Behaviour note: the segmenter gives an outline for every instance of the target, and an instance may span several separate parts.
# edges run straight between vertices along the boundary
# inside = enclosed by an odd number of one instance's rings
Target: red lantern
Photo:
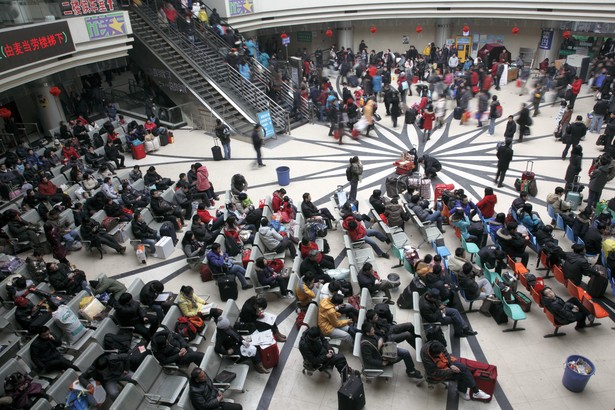
[[[288,37],[288,36],[287,34],[283,32],[280,36],[283,40],[284,39]]]
[[[329,29],[327,31],[326,29],[325,35],[330,38],[332,37],[334,33],[333,34],[333,30]]]
[[[49,92],[52,96],[57,97],[61,94],[61,91],[59,87],[55,86],[54,86],[50,88]]]
[[[515,26],[512,29],[512,33],[513,35],[517,35],[518,34],[520,30],[519,27]]]
[[[4,119],[8,119],[12,117],[12,112],[8,109],[4,107],[3,107],[1,108],[0,109],[0,117]]]
[[[370,28],[370,32],[373,34],[374,34],[378,31],[377,30],[376,26],[372,25]]]
[[[418,25],[415,30],[416,30],[416,32],[420,34],[423,30],[422,26],[420,25]]]
[[[468,25],[464,25],[462,29],[463,34],[464,36],[468,36],[470,31],[470,27]]]
[[[571,35],[571,31],[567,30],[563,32],[563,37],[564,39],[568,39],[570,38],[572,34]]]

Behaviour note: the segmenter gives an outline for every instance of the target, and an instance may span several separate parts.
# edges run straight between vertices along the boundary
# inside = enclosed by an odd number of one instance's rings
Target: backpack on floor
[[[196,326],[190,321],[188,317],[183,316],[178,318],[175,328],[176,333],[177,333],[188,341],[193,341],[196,337],[198,332]]]

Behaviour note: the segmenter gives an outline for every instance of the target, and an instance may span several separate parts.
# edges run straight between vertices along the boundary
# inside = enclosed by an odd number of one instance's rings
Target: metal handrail
[[[273,101],[261,90],[249,81],[245,80],[238,71],[226,63],[222,64],[218,61],[213,61],[206,57],[204,53],[199,53],[206,45],[201,43],[206,41],[202,32],[209,32],[203,26],[195,23],[194,39],[189,39],[185,33],[181,33],[178,29],[169,24],[168,32],[156,31],[161,35],[179,48],[197,64],[197,69],[207,78],[212,80],[221,89],[235,98],[235,102],[241,101],[247,104],[251,109],[257,111],[250,113],[254,115],[259,111],[269,110],[275,128],[284,132],[290,132],[290,122],[287,112]],[[147,0],[143,3],[143,7],[135,8],[135,11],[157,29],[158,24],[156,11],[151,6],[157,7],[157,0]],[[195,40],[203,40],[199,43]]]

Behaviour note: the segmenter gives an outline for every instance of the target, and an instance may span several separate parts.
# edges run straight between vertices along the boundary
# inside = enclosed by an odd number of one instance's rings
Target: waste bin
[[[281,186],[285,186],[289,185],[290,181],[290,168],[286,166],[281,166],[283,167],[278,167],[276,168],[278,183]]]
[[[595,367],[593,363],[585,357],[578,355],[571,355],[566,360],[564,373],[562,381],[563,385],[569,390],[573,392],[582,392],[593,374],[595,373]],[[574,368],[577,364],[582,363],[586,370],[583,374],[570,367],[571,362],[575,363]],[[590,369],[586,369],[588,365]]]
[[[391,291],[399,291],[400,277],[398,274],[394,273],[390,273],[387,277],[387,280],[391,282],[395,285],[398,285],[391,289]]]

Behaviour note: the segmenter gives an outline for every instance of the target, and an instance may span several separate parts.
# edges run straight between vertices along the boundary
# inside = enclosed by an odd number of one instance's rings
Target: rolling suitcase
[[[258,351],[262,362],[264,367],[270,369],[277,366],[279,361],[279,351],[277,343],[271,345],[264,348],[262,346],[258,346]]]
[[[160,145],[162,146],[166,146],[169,142],[168,138],[168,134],[167,132],[163,132],[162,134],[161,132],[159,136],[160,140]]]
[[[218,142],[217,138],[214,137],[215,147],[214,145],[211,149],[214,161],[219,161],[223,160],[223,157],[221,148],[218,144]]]
[[[145,147],[143,143],[138,145],[133,145],[131,148],[133,159],[138,160],[142,159],[146,157]]]
[[[467,367],[473,375],[478,388],[491,396],[489,400],[479,400],[482,401],[491,401],[494,393],[497,381],[497,366],[464,358],[460,358],[459,361]]]
[[[343,381],[342,385],[338,391],[338,410],[358,410],[364,408],[366,401],[363,383],[360,376],[354,374],[348,375],[348,367],[346,367],[343,373]]]
[[[217,282],[221,299],[222,301],[226,301],[229,299],[237,300],[238,294],[238,289],[237,284],[235,280],[235,275],[223,275],[217,278]]]
[[[457,120],[461,120],[464,111],[462,108],[458,107],[456,107],[453,112],[454,119]]]
[[[534,180],[535,178],[535,173],[533,172],[533,168],[534,162],[530,160],[529,159],[526,163],[526,169],[522,174],[521,180]]]
[[[566,194],[565,200],[569,202],[571,207],[571,210],[576,211],[582,203],[583,199],[583,195],[579,190],[580,185],[579,181],[580,177],[578,174],[574,179],[573,183],[571,185],[570,190]]]

